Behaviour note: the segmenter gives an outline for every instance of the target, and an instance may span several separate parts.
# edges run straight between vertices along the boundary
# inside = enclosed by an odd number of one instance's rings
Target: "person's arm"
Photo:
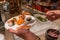
[[[37,38],[35,34],[31,33],[27,34],[27,37],[23,39],[26,40],[37,40]]]
[[[24,39],[25,40],[37,40],[37,38],[35,34],[28,30],[23,29],[17,30],[9,29],[10,32],[17,35],[18,36]]]
[[[52,11],[48,11],[46,14],[46,16],[49,20],[53,21],[60,18],[60,10],[50,10]]]

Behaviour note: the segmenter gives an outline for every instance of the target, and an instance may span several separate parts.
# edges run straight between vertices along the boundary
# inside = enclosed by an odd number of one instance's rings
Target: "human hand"
[[[53,11],[49,11],[46,13],[46,17],[49,18],[47,19],[53,21],[60,18],[60,10],[51,10]]]
[[[10,32],[17,35],[18,36],[26,40],[37,40],[36,35],[30,31],[25,29],[21,29],[17,30],[9,29]]]

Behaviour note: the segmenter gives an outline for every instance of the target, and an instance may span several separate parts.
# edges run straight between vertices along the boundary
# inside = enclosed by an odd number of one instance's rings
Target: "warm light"
[[[0,3],[5,3],[7,1],[5,0],[0,0]]]

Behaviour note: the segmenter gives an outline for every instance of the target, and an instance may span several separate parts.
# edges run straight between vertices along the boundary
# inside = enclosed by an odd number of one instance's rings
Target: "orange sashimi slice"
[[[30,29],[31,26],[22,26],[17,28],[18,30],[21,29]]]
[[[18,25],[22,24],[26,21],[22,18],[20,18],[17,22]]]
[[[30,15],[30,13],[28,12],[22,12],[22,18],[25,18],[25,15]]]
[[[22,15],[30,15],[30,13],[28,12],[23,12]]]

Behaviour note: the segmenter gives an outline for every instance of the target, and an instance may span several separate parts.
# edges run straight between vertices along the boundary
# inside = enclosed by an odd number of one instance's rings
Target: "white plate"
[[[0,40],[4,40],[4,35],[2,34],[0,34]]]
[[[7,20],[5,24],[5,28],[8,30],[10,28],[15,29],[13,30],[17,30],[17,26],[18,27],[22,26],[27,23],[26,19],[28,16],[29,15],[26,15],[25,20],[26,22],[22,23],[24,24],[18,25],[16,24],[10,27],[8,23],[8,21],[13,19],[14,18],[16,18],[18,21],[19,17],[19,16],[14,17],[8,20]],[[35,18],[33,16],[29,16],[32,18],[33,21],[34,19],[34,22],[30,23],[29,23],[26,25],[33,26],[35,24]]]

